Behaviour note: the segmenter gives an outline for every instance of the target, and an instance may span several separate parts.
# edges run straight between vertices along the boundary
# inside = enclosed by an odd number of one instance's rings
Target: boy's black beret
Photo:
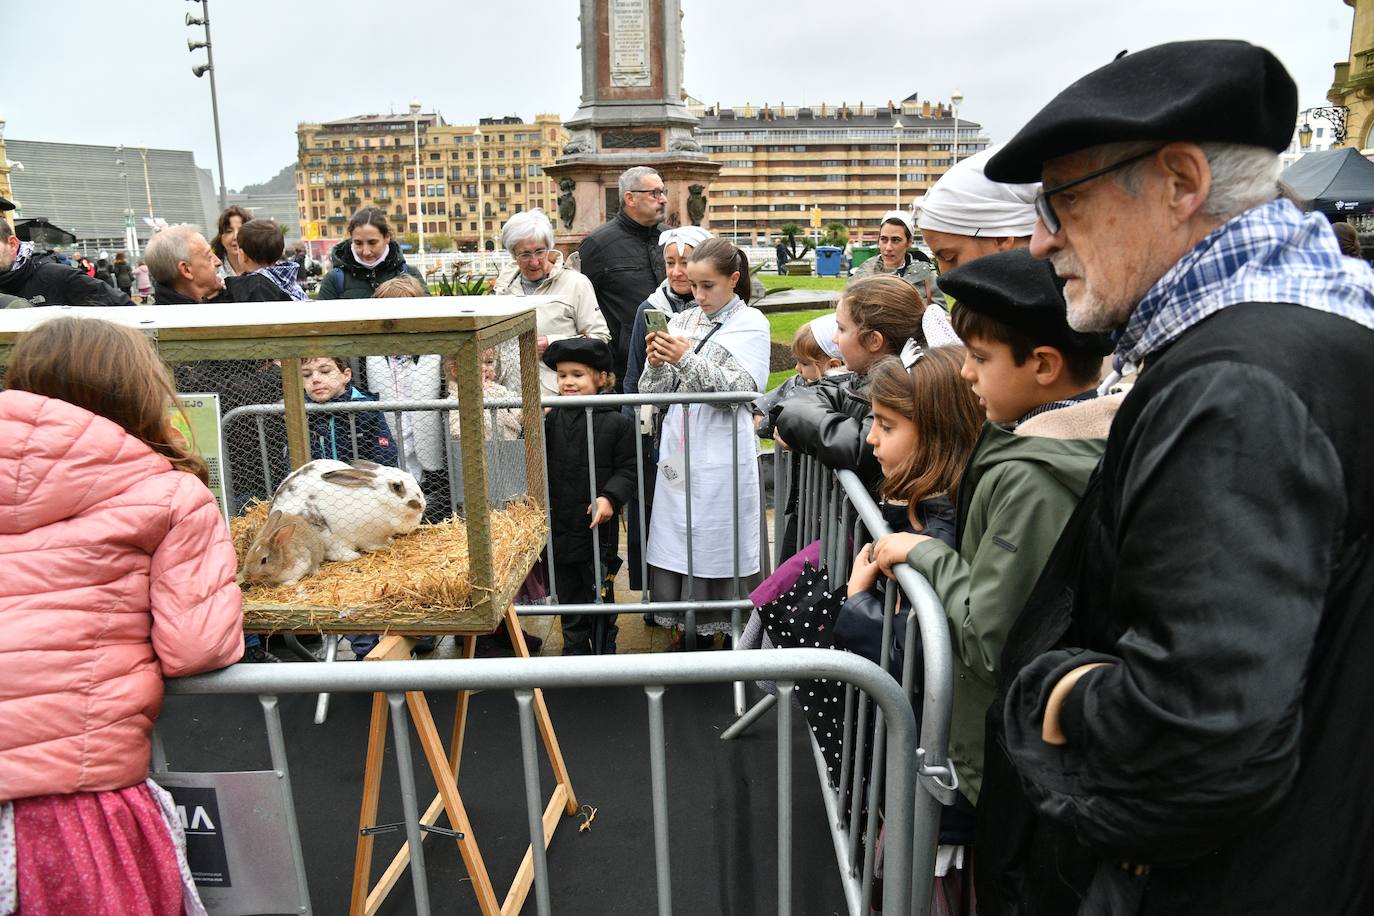
[[[607,343],[599,339],[577,336],[554,341],[547,346],[541,359],[550,369],[556,369],[558,362],[574,362],[581,363],[599,371],[613,371],[614,367],[613,355]]]
[[[1069,353],[1091,353],[1104,356],[1112,350],[1110,338],[1106,334],[1078,332],[1068,325],[1063,288],[1064,284],[1047,261],[1035,258],[1027,249],[1017,248],[980,257],[941,275],[938,284],[941,291],[956,301],[959,306],[987,316],[1007,326],[1027,338],[1033,346],[1047,345]]]
[[[1169,42],[1121,57],[1079,79],[1056,96],[986,163],[985,175],[999,182],[1022,183],[1041,181],[1042,165],[1051,159],[1103,144],[1140,141],[1222,142],[1266,147],[1280,153],[1290,145],[1297,111],[1296,84],[1279,60],[1266,49],[1236,39]]]

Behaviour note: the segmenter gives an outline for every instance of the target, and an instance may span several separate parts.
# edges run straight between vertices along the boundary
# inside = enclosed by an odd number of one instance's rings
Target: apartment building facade
[[[854,242],[875,242],[881,214],[893,209],[907,210],[953,163],[986,148],[990,142],[980,124],[958,116],[948,103],[920,100],[913,94],[899,104],[870,105],[760,106],[746,105],[730,108],[697,104],[688,106],[699,118],[695,138],[722,170],[710,189],[711,225],[718,234],[733,234],[740,240],[776,239],[782,226],[790,222],[809,229],[814,208],[819,207],[821,224],[844,223]]]
[[[437,112],[401,114],[371,114],[328,122],[298,124],[297,200],[303,232],[307,238],[342,238],[348,218],[361,206],[377,206],[387,213],[395,233],[447,234],[459,249],[476,250],[480,239],[493,240],[510,214],[539,207],[552,214],[556,206],[557,185],[543,174],[543,166],[552,163],[568,137],[557,114],[538,114],[530,124],[515,116],[481,118],[478,124],[450,125]],[[416,168],[416,132],[419,140],[419,172]]]

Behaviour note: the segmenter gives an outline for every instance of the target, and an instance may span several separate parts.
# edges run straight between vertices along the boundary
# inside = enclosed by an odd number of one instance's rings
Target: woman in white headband
[[[660,285],[639,307],[633,319],[626,376],[623,382],[623,389],[626,394],[638,393],[638,380],[644,368],[647,331],[644,314],[647,309],[657,309],[670,317],[694,305],[691,286],[686,273],[686,264],[693,250],[712,235],[705,229],[694,225],[663,230],[659,238],[659,244],[663,249],[666,276]]]
[[[919,292],[923,301],[929,302],[934,292],[933,282],[934,272],[923,254],[913,254],[911,248],[915,238],[915,231],[910,214],[900,210],[892,210],[885,213],[879,226],[878,241],[879,254],[864,262],[852,272],[852,280],[874,275],[893,274],[904,280]]]

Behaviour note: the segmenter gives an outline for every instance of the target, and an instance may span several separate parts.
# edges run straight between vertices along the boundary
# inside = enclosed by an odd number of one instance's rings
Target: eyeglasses
[[[537,262],[544,259],[547,254],[547,248],[541,248],[530,251],[519,252],[514,255],[517,261],[532,261]]]
[[[667,198],[666,188],[661,187],[654,189],[632,189],[627,193],[638,193],[647,194],[653,197],[663,198]]]
[[[1062,225],[1050,202],[1051,196],[1145,159],[1157,153],[1163,147],[1156,147],[1145,152],[1132,156],[1108,166],[1093,171],[1078,178],[1047,189],[1043,188],[1036,196],[1034,203],[1035,212],[1051,235],[1056,235],[1061,231]]]

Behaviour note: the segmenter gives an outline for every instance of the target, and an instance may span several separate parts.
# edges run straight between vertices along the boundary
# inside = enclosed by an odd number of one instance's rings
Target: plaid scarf
[[[1342,256],[1327,219],[1320,214],[1303,214],[1288,200],[1279,198],[1241,213],[1209,234],[1155,283],[1132,313],[1117,343],[1114,365],[1118,372],[1166,346],[1205,318],[1229,306],[1249,302],[1290,303],[1335,314],[1374,330],[1374,272],[1366,262]]]

